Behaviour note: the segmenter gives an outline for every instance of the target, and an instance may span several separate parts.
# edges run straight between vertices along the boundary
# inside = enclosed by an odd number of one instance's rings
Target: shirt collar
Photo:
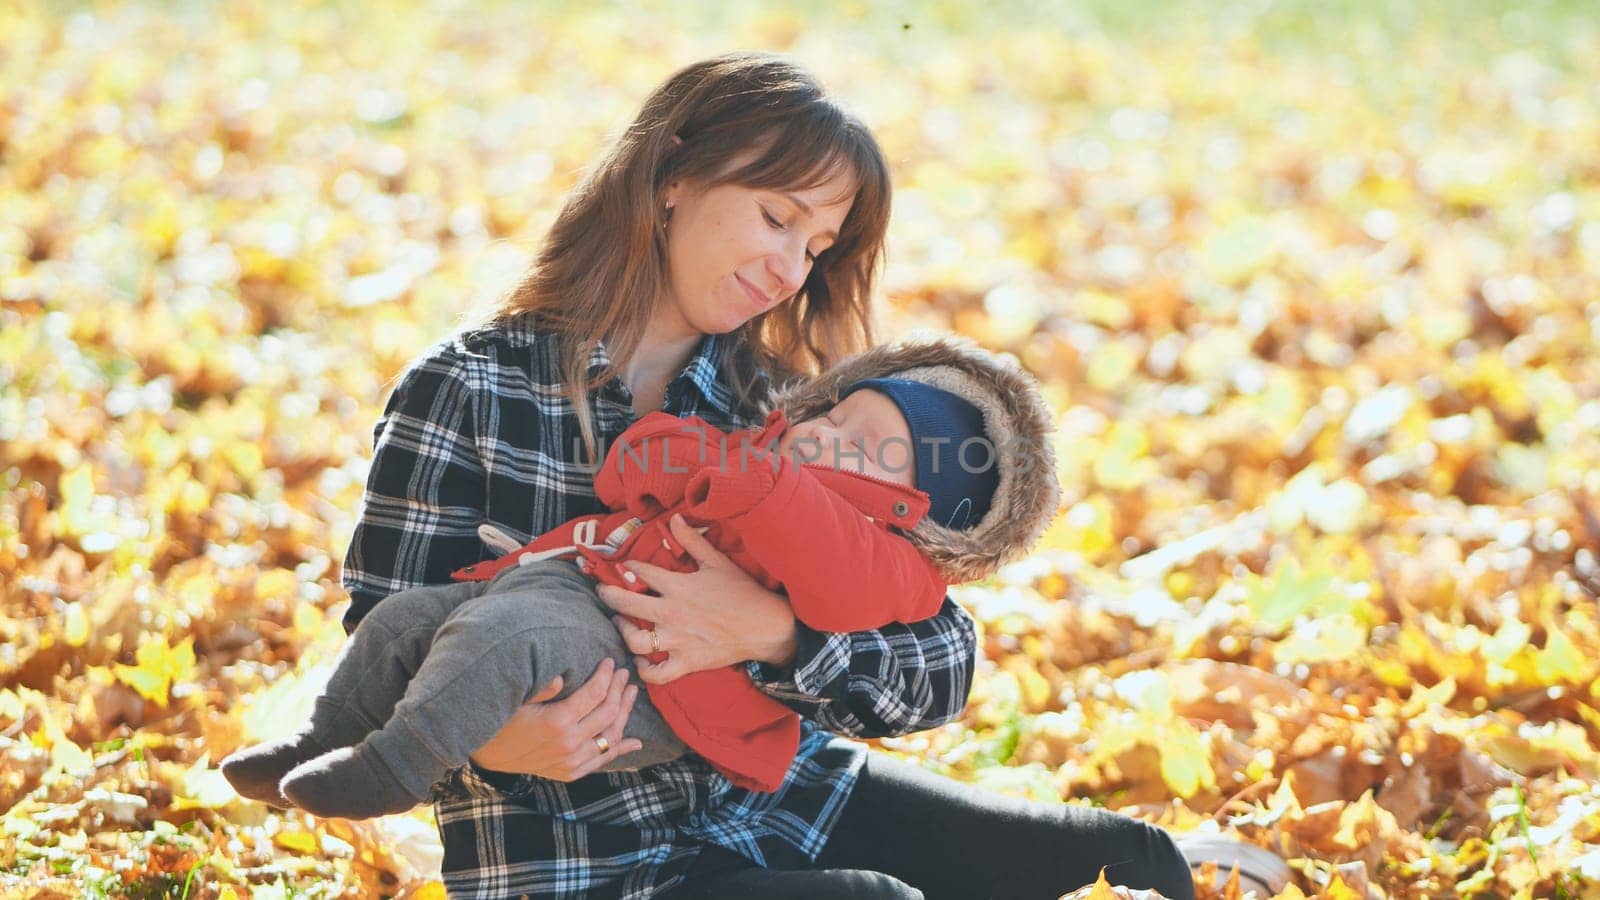
[[[704,403],[725,416],[731,416],[733,409],[733,395],[729,388],[720,381],[719,373],[726,336],[708,333],[702,339],[682,370],[668,385],[667,390],[669,401],[663,410],[675,413],[696,412]],[[592,377],[610,367],[611,361],[602,341],[597,341],[588,358],[588,374]],[[688,402],[680,396],[675,403],[672,398],[692,389],[701,398],[699,402]]]
[[[682,371],[674,380],[673,384],[683,383],[685,387],[679,390],[690,389],[697,391],[706,403],[724,415],[732,415],[733,394],[719,377],[726,337],[718,334],[708,334],[703,337],[699,346]]]
[[[587,374],[591,379],[610,367],[610,359],[602,341],[597,341],[591,349],[587,364]]]

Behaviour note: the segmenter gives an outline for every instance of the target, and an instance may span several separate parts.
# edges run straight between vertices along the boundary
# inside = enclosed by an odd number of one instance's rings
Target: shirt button
[[[893,507],[893,511],[896,516],[905,516],[909,511],[909,505],[903,501],[897,501]]]

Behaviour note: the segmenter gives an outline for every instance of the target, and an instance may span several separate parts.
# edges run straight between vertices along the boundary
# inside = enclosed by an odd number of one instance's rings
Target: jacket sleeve
[[[597,500],[612,510],[624,509],[641,518],[649,518],[680,502],[690,474],[715,460],[721,449],[720,432],[698,416],[681,418],[657,411],[649,413],[627,428],[610,447],[594,481]]]
[[[445,343],[417,361],[401,376],[375,429],[373,459],[340,579],[352,598],[342,623],[349,633],[380,600],[396,592],[419,585],[449,583],[452,570],[485,559],[485,549],[475,530],[484,519],[487,504],[486,475],[478,442],[487,398],[483,378],[474,376],[471,359],[458,344]]]
[[[891,533],[790,460],[780,459],[777,468],[762,463],[742,469],[705,468],[691,478],[686,496],[689,512],[704,518],[726,518],[727,523],[763,568],[782,585],[798,619],[810,628],[832,632],[860,631],[928,618],[940,610],[947,586],[928,562],[906,538]]]
[[[976,661],[976,628],[969,614],[947,597],[935,616],[908,624],[891,624],[875,630],[844,633],[820,632],[798,623],[798,650],[792,670],[753,662],[746,666],[751,677],[762,690],[832,732],[859,738],[895,736],[941,726],[959,717],[967,702]]]

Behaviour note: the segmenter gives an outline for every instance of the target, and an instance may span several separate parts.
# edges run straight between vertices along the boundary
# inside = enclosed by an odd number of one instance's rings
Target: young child
[[[768,588],[785,592],[798,619],[816,630],[844,632],[914,621],[936,613],[950,583],[975,580],[1026,551],[1054,514],[1059,490],[1048,440],[1049,416],[1034,381],[1014,364],[962,342],[948,339],[875,348],[781,394],[761,428],[726,434],[699,420],[652,413],[626,429],[596,475],[596,495],[612,512],[574,520],[502,557],[456,571],[462,583],[415,588],[388,597],[363,619],[344,649],[306,729],[284,740],[241,750],[222,762],[222,772],[241,795],[277,805],[292,804],[318,815],[358,818],[404,811],[427,797],[432,785],[494,735],[527,698],[557,675],[576,685],[609,656],[623,664],[629,655],[592,580],[634,588],[620,562],[643,561],[684,572],[695,564],[667,527],[675,514],[701,529],[706,539]],[[695,751],[736,784],[758,790],[775,790],[793,759],[799,737],[799,716],[752,684],[741,665],[648,685],[624,732],[645,746],[603,770],[637,769]]]

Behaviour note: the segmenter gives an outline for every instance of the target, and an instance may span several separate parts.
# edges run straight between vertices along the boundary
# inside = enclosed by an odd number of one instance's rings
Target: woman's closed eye
[[[790,226],[776,217],[765,207],[760,207],[763,218],[769,226],[780,233],[787,232]],[[818,254],[813,252],[808,246],[805,252],[807,261],[811,263],[815,262]]]

